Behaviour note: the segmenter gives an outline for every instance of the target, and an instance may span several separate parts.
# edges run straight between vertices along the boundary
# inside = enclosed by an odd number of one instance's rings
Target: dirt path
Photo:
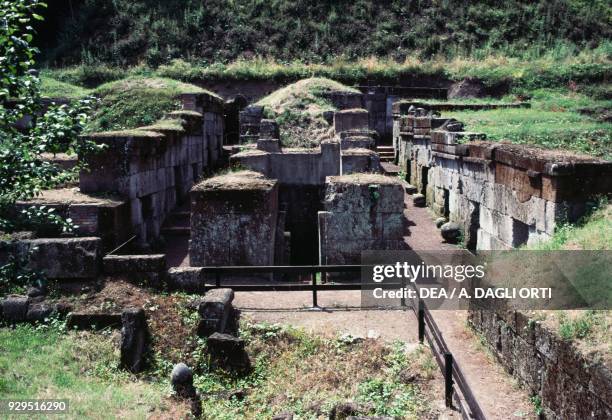
[[[235,297],[234,304],[247,317],[259,322],[284,323],[301,327],[309,331],[320,332],[348,333],[355,336],[370,337],[380,337],[388,341],[401,340],[407,343],[418,343],[416,320],[411,310],[360,310],[360,291],[324,291],[319,293],[318,302],[321,310],[314,310],[310,309],[311,299],[311,292],[237,292]]]
[[[434,319],[439,328],[446,343],[463,372],[481,408],[488,419],[535,418],[534,409],[525,390],[519,387],[514,378],[510,376],[486,349],[474,332],[466,326],[467,311],[458,311],[436,310],[431,312]]]
[[[461,367],[472,390],[484,413],[488,419],[530,418],[534,411],[526,391],[518,387],[515,381],[494,359],[492,355],[488,354],[483,345],[466,324],[467,311],[455,311],[435,310],[431,313],[453,355]],[[433,217],[427,208],[418,208],[413,206],[410,196],[406,195],[406,209],[405,213],[410,221],[409,226],[409,233],[404,239],[412,250],[434,250],[455,249],[453,245],[445,243],[442,239],[433,221]]]

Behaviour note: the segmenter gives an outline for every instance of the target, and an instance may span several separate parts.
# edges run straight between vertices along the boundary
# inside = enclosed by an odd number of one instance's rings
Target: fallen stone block
[[[457,223],[449,222],[442,225],[440,229],[442,237],[449,243],[457,243],[461,236],[461,227]]]
[[[30,304],[28,308],[26,317],[28,321],[33,322],[44,322],[48,320],[54,312],[54,306],[48,303],[43,302],[36,303]]]
[[[201,320],[198,327],[198,334],[201,336],[209,336],[215,332],[224,333],[230,324],[230,318],[234,313],[232,303],[234,296],[233,290],[224,288],[209,290],[201,301],[198,307],[198,311],[201,317]]]
[[[207,342],[207,347],[213,366],[219,367],[224,369],[247,370],[250,368],[250,360],[244,348],[245,344],[244,340],[228,334],[224,334],[216,332],[208,337]]]
[[[334,405],[330,411],[329,416],[329,420],[343,420],[351,416],[355,416],[363,413],[364,409],[354,402],[349,401],[347,402],[340,402]]]
[[[117,313],[71,313],[67,319],[67,328],[72,329],[87,330],[91,329],[96,330],[101,330],[107,328],[119,328],[121,325],[121,314]]]
[[[26,321],[29,304],[29,299],[25,296],[21,296],[11,295],[2,301],[1,307],[4,320],[9,323],[17,323]]]
[[[96,278],[100,271],[101,249],[101,239],[96,237],[86,237],[82,238],[55,238],[27,240],[20,243],[20,255],[27,256],[28,260],[27,269],[43,271],[48,278],[55,279],[75,279]]]
[[[121,334],[121,343],[120,347],[121,355],[120,363],[121,367],[128,370],[133,373],[137,373],[143,370],[145,363],[145,358],[148,345],[148,338],[149,336],[145,313],[143,308],[130,308],[123,311],[121,315],[121,321],[122,325]]]
[[[416,207],[425,207],[426,205],[426,199],[424,195],[422,194],[415,194],[412,196],[413,204]]]
[[[181,291],[189,293],[202,293],[205,291],[204,270],[200,267],[173,267],[168,270],[167,275],[167,286],[170,291]]]

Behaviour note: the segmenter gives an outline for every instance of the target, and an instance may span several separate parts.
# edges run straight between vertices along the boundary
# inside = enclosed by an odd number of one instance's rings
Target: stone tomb
[[[191,237],[189,246],[190,266],[226,266],[273,265],[278,212],[278,185],[276,180],[269,179],[256,172],[250,171],[240,171],[211,178],[201,182],[191,189]]]
[[[324,203],[324,210],[319,213],[320,265],[349,264],[360,264],[362,250],[400,250],[406,248],[403,239],[405,226],[404,207],[404,192],[402,184],[398,178],[374,174],[354,174],[341,176],[332,176],[327,178]]]

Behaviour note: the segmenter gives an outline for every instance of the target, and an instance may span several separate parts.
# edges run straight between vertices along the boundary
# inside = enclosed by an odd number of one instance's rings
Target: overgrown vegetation
[[[0,398],[18,398],[69,399],[69,411],[65,418],[145,418],[151,416],[178,418],[187,414],[189,409],[167,398],[169,391],[167,384],[154,381],[144,381],[118,369],[118,332],[107,331],[95,334],[86,332],[65,332],[62,322],[52,321],[49,326],[20,325],[14,328],[0,328],[0,341],[2,345],[0,356]]]
[[[329,62],[341,57],[351,61],[369,56],[384,57],[401,62],[408,57],[445,57],[470,56],[478,60],[492,53],[518,57],[530,60],[550,51],[561,57],[573,56],[578,50],[598,47],[610,38],[610,4],[605,1],[564,0],[527,2],[519,0],[493,2],[482,0],[468,3],[457,0],[444,1],[348,0],[329,2],[276,0],[272,1],[218,0],[204,2],[193,0],[90,0],[82,2],[59,0],[51,3],[46,15],[48,19],[40,28],[41,34],[40,45],[48,62],[58,65],[97,61],[123,66],[143,62],[155,66],[179,57],[206,63],[226,62],[241,58],[249,60],[256,56],[269,57],[279,61]]]
[[[331,126],[324,117],[324,113],[328,111],[336,111],[335,107],[326,95],[331,92],[346,92],[350,93],[358,91],[331,80],[320,78],[308,78],[289,85],[276,91],[260,100],[256,103],[265,107],[266,117],[275,119],[279,125],[282,145],[286,147],[318,147],[321,140],[327,137]]]
[[[40,81],[32,69],[34,63],[33,58],[37,51],[30,44],[32,37],[31,20],[42,18],[33,12],[42,5],[38,0],[22,0],[11,2],[2,2],[0,13],[0,56],[5,57],[0,62],[0,71],[3,76],[0,81],[0,230],[11,231],[17,228],[7,214],[15,201],[35,197],[41,190],[67,181],[74,174],[64,171],[43,159],[42,154],[63,152],[71,154],[96,151],[96,146],[88,142],[78,142],[78,136],[87,121],[87,113],[91,108],[93,100],[82,100],[72,105],[57,106],[52,104],[46,109],[40,100]],[[36,217],[25,217],[34,223]],[[41,216],[40,212],[31,215]]]
[[[496,52],[478,59],[461,57],[450,59],[441,58],[421,59],[411,56],[400,62],[382,58],[371,58],[350,60],[340,57],[326,64],[313,64],[298,60],[283,62],[259,57],[247,60],[242,59],[228,63],[200,63],[178,58],[158,67],[145,65],[122,68],[96,62],[88,62],[73,66],[44,70],[43,75],[68,83],[89,88],[95,87],[102,83],[117,80],[131,75],[165,77],[196,84],[223,81],[257,80],[266,81],[273,80],[287,83],[310,77],[329,78],[349,85],[370,83],[431,85],[447,81],[457,81],[468,77],[477,78],[493,89],[510,90],[521,92],[542,88],[553,88],[566,87],[572,83],[585,90],[588,84],[608,83],[611,71],[610,56],[611,44],[605,44],[596,49],[584,51],[562,58],[550,53],[539,58],[527,59],[508,57]],[[587,92],[610,98],[609,89],[598,92]]]
[[[183,93],[202,93],[206,91],[196,86],[165,78],[131,76],[124,79],[103,84],[92,91],[92,94],[100,98],[100,102],[93,112],[91,122],[86,126],[87,131],[101,131],[129,129],[153,124],[167,113],[180,108],[179,96]]]
[[[466,130],[486,133],[488,139],[496,141],[505,140],[521,144],[532,144],[548,148],[564,149],[589,154],[609,160],[612,160],[612,125],[610,111],[612,100],[596,100],[576,91],[568,90],[539,89],[531,92],[531,108],[505,109],[454,112],[448,114],[466,123]]]
[[[195,368],[195,384],[202,397],[204,418],[216,419],[267,418],[284,411],[292,412],[301,418],[325,417],[338,402],[355,401],[363,415],[387,415],[404,418],[418,418],[429,417],[438,413],[432,404],[435,394],[430,391],[430,382],[438,368],[426,346],[408,351],[400,342],[388,345],[379,340],[362,340],[351,337],[318,336],[287,326],[242,322],[241,332],[252,360],[253,370],[245,376],[209,368],[204,350],[205,342],[201,340],[194,354],[200,354],[202,359],[192,359],[191,363]],[[131,375],[118,369],[118,333],[107,331],[96,333],[67,331],[61,322],[52,321],[50,326],[19,326],[14,329],[0,328],[0,339],[6,346],[0,356],[0,398],[66,398],[70,400],[70,418],[98,417],[102,409],[109,415],[125,418],[139,418],[151,415],[176,418],[185,416],[188,406],[170,398],[169,375],[171,363],[164,360],[172,349],[164,348],[153,368],[141,375]],[[185,312],[186,323],[194,328],[196,320]]]
[[[548,241],[539,243],[527,248],[529,249],[542,250],[612,250],[612,206],[606,198],[590,202],[591,209],[586,216],[576,223],[572,224],[569,223],[563,224],[557,228],[552,238]]]
[[[44,154],[66,153],[71,154],[94,153],[102,148],[91,142],[78,140],[78,136],[84,128],[93,105],[94,99],[82,99],[70,105],[43,104],[41,100],[40,81],[33,69],[34,57],[38,51],[30,45],[33,38],[32,20],[43,18],[35,12],[45,5],[37,0],[1,1],[0,8],[0,82],[0,231],[5,234],[22,230],[34,231],[40,234],[57,236],[62,233],[69,233],[75,228],[70,219],[64,219],[48,208],[32,206],[20,212],[15,211],[14,206],[17,201],[30,199],[40,194],[41,190],[55,187],[73,179],[79,171],[85,167],[82,162],[69,172],[45,159]],[[4,292],[13,285],[25,286],[32,283],[40,283],[44,277],[25,268],[23,262],[11,257],[0,268],[0,291]]]

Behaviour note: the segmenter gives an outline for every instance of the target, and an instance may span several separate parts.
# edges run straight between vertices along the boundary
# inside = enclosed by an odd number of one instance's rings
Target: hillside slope
[[[55,66],[93,60],[122,65],[144,62],[155,66],[177,58],[216,62],[261,56],[283,61],[300,60],[310,62],[323,62],[340,56],[350,60],[369,56],[388,57],[401,61],[410,56],[430,57],[437,54],[449,57],[468,54],[474,56],[495,52],[506,55],[537,56],[554,50],[561,54],[572,54],[576,49],[593,48],[609,40],[611,35],[612,9],[607,0],[540,0],[536,1],[512,0],[502,2],[490,0],[468,2],[457,0],[436,1],[432,0],[344,0],[329,2],[306,0],[297,2],[285,0],[212,0],[204,2],[197,0],[91,0],[79,2],[68,0],[54,0],[43,13],[46,21],[40,24],[38,39],[46,61]]]

